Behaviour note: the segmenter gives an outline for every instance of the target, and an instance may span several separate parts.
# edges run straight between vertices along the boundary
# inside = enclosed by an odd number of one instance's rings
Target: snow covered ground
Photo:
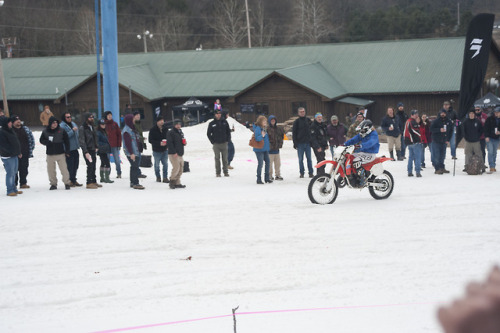
[[[467,281],[483,278],[493,264],[500,262],[500,225],[497,212],[500,174],[468,176],[462,172],[464,157],[460,148],[456,175],[434,175],[430,167],[423,170],[423,178],[407,178],[405,162],[387,162],[384,166],[394,174],[396,188],[389,200],[375,201],[367,191],[342,189],[335,204],[322,206],[311,204],[307,196],[308,179],[299,179],[296,152],[287,140],[282,151],[282,174],[285,180],[264,185],[255,185],[256,158],[248,145],[251,132],[235,122],[234,142],[237,152],[229,178],[215,178],[212,148],[206,138],[206,124],[184,129],[188,144],[184,160],[190,161],[191,171],[181,178],[187,189],[169,190],[167,184],[155,183],[154,169],[142,169],[149,177],[142,181],[146,191],[131,190],[129,186],[127,161],[123,163],[125,177],[98,190],[77,189],[50,191],[46,172],[44,146],[37,145],[28,178],[31,188],[15,198],[5,196],[4,169],[0,170],[0,332],[91,332],[145,326],[132,332],[233,332],[232,309],[237,307],[237,332],[286,332],[290,333],[329,332],[441,332],[435,317],[437,306],[460,295]],[[78,180],[85,183],[85,165],[81,159]],[[448,158],[445,165],[451,170],[453,162]],[[382,143],[381,154],[388,148]]]

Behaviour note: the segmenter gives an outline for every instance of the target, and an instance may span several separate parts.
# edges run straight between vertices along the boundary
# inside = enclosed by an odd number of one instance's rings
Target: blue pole
[[[96,41],[96,48],[97,68],[96,72],[97,80],[97,90],[98,112],[98,118],[100,119],[102,116],[102,110],[101,91],[100,58],[100,48],[101,50],[100,40],[99,17],[100,17],[99,12],[99,0],[95,0],[95,19]]]
[[[104,96],[104,107],[106,111],[111,111],[116,122],[120,123],[119,114],[119,93],[118,70],[118,56],[117,33],[117,17],[116,0],[101,0],[101,21],[102,35],[103,57],[103,74]]]

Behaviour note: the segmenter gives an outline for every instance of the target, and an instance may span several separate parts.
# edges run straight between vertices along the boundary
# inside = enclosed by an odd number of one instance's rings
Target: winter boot
[[[402,155],[401,156],[401,152],[400,150],[396,150],[397,158],[398,161],[403,161],[404,159]]]
[[[390,158],[394,161],[395,161],[394,157],[394,153],[391,149],[390,154]]]
[[[105,175],[105,168],[100,168],[100,181],[101,183],[105,183],[106,182]]]
[[[110,180],[110,176],[111,168],[106,168],[105,171],[105,182],[108,183],[114,183],[114,181]]]

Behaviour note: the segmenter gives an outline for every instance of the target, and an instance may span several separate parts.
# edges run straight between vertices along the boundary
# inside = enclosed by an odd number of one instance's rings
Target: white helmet
[[[356,127],[356,131],[362,136],[360,137],[364,137],[369,134],[373,131],[373,125],[371,120],[367,119],[365,120],[364,120]]]

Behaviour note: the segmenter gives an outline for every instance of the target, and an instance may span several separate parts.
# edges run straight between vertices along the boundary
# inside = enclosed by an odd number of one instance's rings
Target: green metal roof
[[[338,100],[338,102],[340,102],[350,104],[360,106],[367,106],[374,103],[374,101],[360,98],[356,97],[345,97]]]
[[[319,62],[312,64],[307,64],[283,69],[276,72],[306,88],[316,92],[321,95],[329,99],[331,99],[346,94],[347,92],[342,86]]]
[[[352,94],[414,93],[425,92],[459,92],[462,58],[465,38],[444,38],[411,40],[329,44],[241,49],[228,49],[127,54],[119,54],[119,83],[150,100],[166,97],[230,97],[253,85],[272,73],[275,72],[324,97],[330,99]],[[53,100],[64,97],[65,90],[71,91],[96,74],[95,56],[77,56],[10,59],[3,59],[7,96],[13,100]]]

